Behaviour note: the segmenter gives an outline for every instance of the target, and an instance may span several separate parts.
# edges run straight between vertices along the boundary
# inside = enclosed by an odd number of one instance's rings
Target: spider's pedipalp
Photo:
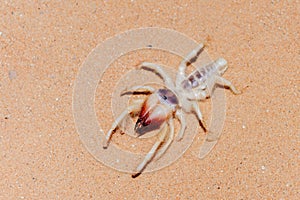
[[[105,149],[107,148],[109,143],[114,130],[118,127],[122,120],[129,114],[133,112],[139,112],[143,104],[144,100],[136,100],[133,104],[123,111],[116,119],[112,125],[110,129],[107,134],[103,143],[103,148]]]

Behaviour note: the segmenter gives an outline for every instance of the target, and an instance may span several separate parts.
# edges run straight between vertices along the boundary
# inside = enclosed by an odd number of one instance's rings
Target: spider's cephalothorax
[[[136,86],[127,91],[132,94],[137,91],[151,94],[144,100],[137,100],[124,111],[121,114],[115,121],[106,136],[103,147],[107,148],[113,132],[119,125],[124,118],[130,113],[138,114],[138,119],[135,126],[135,130],[139,136],[152,130],[160,128],[161,129],[158,135],[158,141],[154,144],[152,148],[138,167],[133,177],[135,177],[141,173],[149,162],[154,158],[158,158],[163,155],[173,141],[174,135],[174,124],[173,119],[174,117],[178,119],[181,125],[180,129],[177,136],[178,141],[182,139],[186,126],[185,113],[194,113],[205,130],[207,129],[200,110],[198,105],[198,101],[203,100],[211,96],[215,85],[223,85],[227,87],[235,94],[241,93],[227,80],[222,77],[227,68],[227,60],[220,58],[209,64],[203,67],[196,68],[191,74],[187,75],[185,73],[186,67],[195,61],[204,48],[204,44],[201,44],[185,57],[180,64],[175,83],[172,80],[168,74],[158,64],[143,62],[140,68],[152,71],[160,75],[164,81],[165,87],[161,89],[156,89],[149,86]],[[167,131],[167,127],[169,127],[169,132]]]

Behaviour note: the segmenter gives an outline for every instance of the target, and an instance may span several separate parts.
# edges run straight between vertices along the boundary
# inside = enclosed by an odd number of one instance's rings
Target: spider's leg
[[[198,102],[192,102],[192,107],[195,112],[198,119],[201,123],[203,128],[204,128],[205,131],[208,129],[206,128],[207,126],[204,120],[203,121],[203,117],[199,106],[197,103]]]
[[[220,76],[216,76],[215,79],[215,83],[220,85],[222,86],[224,85],[225,87],[229,87],[232,92],[237,95],[237,94],[241,94],[241,92],[234,87],[231,82],[224,78]]]
[[[147,62],[143,62],[141,65],[142,70],[143,69],[147,69],[156,73],[160,76],[161,76],[161,77],[165,83],[167,87],[172,88],[174,88],[174,85],[171,78],[162,68],[162,67],[156,64]]]
[[[137,177],[144,169],[147,164],[152,160],[154,156],[161,144],[165,139],[167,132],[168,127],[166,123],[165,123],[162,129],[159,133],[158,140],[153,146],[146,156],[145,157],[142,163],[138,166],[136,170],[137,172],[136,174],[132,175],[133,178]]]
[[[150,86],[142,85],[137,85],[139,86],[134,86],[128,89],[124,89],[126,90],[122,91],[121,96],[123,95],[137,93],[153,93],[155,92],[155,88],[154,88]]]
[[[168,139],[164,145],[158,150],[156,156],[155,154],[155,159],[158,160],[166,151],[169,147],[173,140],[174,136],[174,125],[173,118],[171,117],[168,122],[170,129],[170,133]]]
[[[135,112],[139,112],[143,104],[144,100],[136,100],[133,104],[123,111],[116,119],[112,125],[106,136],[103,144],[103,148],[107,149],[110,140],[113,133],[113,132],[125,117],[130,113]]]
[[[179,70],[177,74],[176,81],[176,85],[179,86],[179,85],[186,77],[185,71],[187,66],[196,61],[198,57],[203,50],[204,48],[204,44],[201,43],[191,52],[186,56],[180,64],[179,66]]]
[[[186,127],[187,127],[186,122],[185,115],[183,111],[181,110],[177,110],[175,114],[181,125],[181,127],[177,137],[177,141],[180,141],[183,137]]]

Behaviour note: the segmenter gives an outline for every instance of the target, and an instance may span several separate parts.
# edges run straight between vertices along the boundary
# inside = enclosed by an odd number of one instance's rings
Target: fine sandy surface
[[[27,1],[1,1],[0,6],[0,59],[1,65],[0,78],[0,199],[253,199],[298,199],[300,195],[300,162],[299,158],[300,132],[300,99],[300,50],[300,4],[299,0],[283,1],[168,1],[162,2],[133,0],[122,3],[115,1]],[[155,172],[145,173],[133,180],[129,174],[111,168],[94,158],[84,145],[77,131],[72,108],[72,97],[77,75],[88,55],[96,46],[111,37],[128,30],[143,27],[157,27],[175,30],[198,42],[206,41],[209,54],[213,59],[221,56],[227,59],[230,67],[224,76],[243,92],[241,95],[234,95],[226,89],[226,118],[220,139],[214,149],[201,161],[197,156],[204,137],[204,131],[199,129],[193,143],[183,156],[171,165]],[[110,109],[111,95],[109,91],[117,81],[118,75],[124,73],[143,60],[171,65],[176,67],[181,59],[164,56],[157,52],[153,54],[142,51],[113,63],[112,68],[108,70],[95,94],[95,105],[97,117],[104,131],[108,130],[113,119]],[[200,104],[204,111],[204,118],[208,118],[209,101]],[[115,134],[116,141],[121,142],[126,135]],[[142,151],[146,151],[152,146],[147,143]]]

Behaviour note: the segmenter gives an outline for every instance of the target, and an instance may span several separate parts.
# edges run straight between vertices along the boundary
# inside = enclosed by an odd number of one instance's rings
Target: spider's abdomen
[[[198,87],[207,81],[207,79],[217,72],[218,65],[214,62],[212,62],[204,67],[198,68],[194,71],[183,81],[182,82],[182,87],[185,89],[194,89]]]

